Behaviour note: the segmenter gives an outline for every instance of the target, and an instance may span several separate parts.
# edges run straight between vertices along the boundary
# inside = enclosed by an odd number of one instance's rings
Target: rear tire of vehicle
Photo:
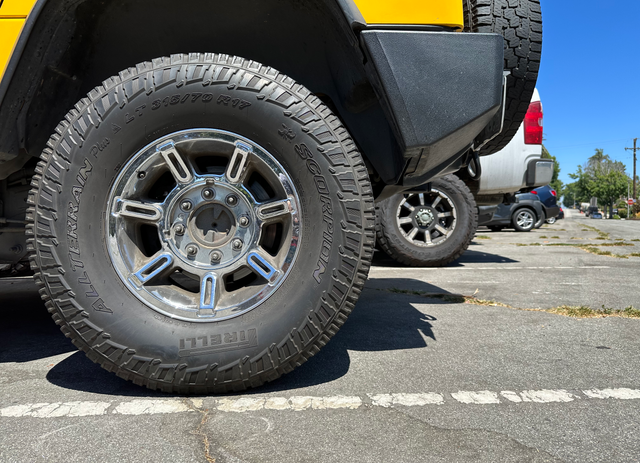
[[[544,211],[543,210],[542,214],[538,220],[535,225],[536,230],[537,229],[541,228],[543,224],[544,224],[546,219],[546,215]]]
[[[553,217],[546,219],[546,223],[549,224],[554,224],[556,222],[557,218],[556,217]]]
[[[367,169],[351,138],[336,116],[306,88],[268,66],[230,55],[193,53],[162,58],[139,64],[105,81],[72,109],[53,134],[36,169],[29,198],[27,234],[34,277],[49,312],[64,334],[93,361],[122,378],[153,389],[184,394],[237,391],[261,385],[293,370],[319,351],[339,329],[355,305],[367,277],[375,238],[375,213]],[[196,218],[208,207],[226,207],[230,214],[213,215],[214,220],[233,218],[230,226],[234,231],[253,226],[254,248],[233,239],[233,249],[265,249],[262,260],[251,253],[238,255],[239,272],[228,277],[214,264],[213,249],[209,264],[189,263],[189,257],[175,250],[179,238],[200,227]],[[154,220],[158,214],[157,235],[140,232],[143,246],[151,246],[164,256],[157,266],[123,274],[111,246],[129,245],[139,239],[137,231],[123,237],[110,220]],[[168,178],[144,197],[164,196],[156,209],[143,200],[126,202],[125,192],[139,189],[119,190],[115,208],[109,199],[121,181],[144,182],[167,170]],[[208,272],[191,290],[174,281],[173,263]],[[279,174],[273,178],[287,180],[283,200],[263,199],[253,203],[249,197],[272,198],[281,186],[269,184],[270,169]],[[187,220],[180,231],[164,218],[173,198],[178,198],[177,221]],[[179,195],[189,191],[187,177],[198,178],[198,189],[190,198],[201,206],[192,206]],[[268,262],[282,245],[269,240],[272,234],[286,244],[282,265]],[[222,296],[233,291],[229,312],[218,312],[218,287]],[[136,167],[139,154],[153,153],[147,172]],[[235,207],[246,201],[252,221],[244,220]],[[202,240],[186,248],[210,251]],[[274,233],[261,227],[270,220],[277,221]],[[143,298],[170,295],[156,304]],[[256,155],[249,169],[244,169],[246,158]],[[157,144],[168,136],[176,145]],[[234,186],[242,195],[223,193]],[[180,150],[195,148],[196,152],[188,156]],[[176,146],[165,158],[165,147]],[[198,132],[193,139],[185,138],[190,132]],[[193,308],[184,302],[195,300]]]
[[[512,72],[507,78],[507,97],[503,131],[481,149],[480,155],[492,154],[504,148],[516,134],[526,114],[535,88],[541,60],[542,42],[542,18],[539,0],[464,0],[465,32],[498,33],[504,36],[504,70]],[[500,121],[494,120],[492,125],[479,135],[478,139],[487,139],[489,134],[498,130]]]
[[[537,219],[536,214],[532,209],[526,208],[522,208],[515,210],[512,216],[512,224],[516,231],[523,232],[529,232],[534,229],[535,224]]]
[[[455,219],[450,236],[437,242],[435,237],[432,245],[427,245],[425,227],[417,224],[414,211],[405,211],[411,215],[402,219],[411,218],[411,222],[404,225],[399,224],[399,212],[405,208],[401,204],[410,195],[400,194],[396,195],[379,203],[376,207],[376,234],[379,247],[400,264],[419,267],[435,267],[444,266],[460,257],[466,250],[475,236],[478,221],[477,208],[474,198],[467,186],[456,175],[448,175],[432,182],[432,192],[440,192],[447,197],[453,207],[451,213]],[[420,230],[415,236],[420,236],[425,244],[409,239],[410,232],[416,229]],[[422,201],[428,205],[429,201],[428,193],[425,193],[425,200],[418,198],[418,202],[415,207],[417,211]],[[441,233],[430,229],[430,225],[427,229],[431,240],[431,233],[435,236]],[[443,217],[444,223],[436,224],[442,227],[451,227]],[[412,227],[409,233],[401,227]],[[444,203],[447,199],[443,198],[440,202]]]

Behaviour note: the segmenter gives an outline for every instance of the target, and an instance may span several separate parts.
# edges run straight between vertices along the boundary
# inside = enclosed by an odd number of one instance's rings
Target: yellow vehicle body
[[[3,0],[0,4],[0,80],[3,75],[6,67],[27,17],[33,6],[36,0]]]
[[[415,24],[422,25],[426,24],[452,27],[462,29],[463,25],[463,4],[461,0],[355,0],[355,3],[368,24],[390,24],[400,25]]]
[[[430,24],[458,28],[463,28],[463,11],[462,0],[353,0],[367,24],[410,25]],[[36,0],[0,0],[0,80],[3,75],[25,22]]]

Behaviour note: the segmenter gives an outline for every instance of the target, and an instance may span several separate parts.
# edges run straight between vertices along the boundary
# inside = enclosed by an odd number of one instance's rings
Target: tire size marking
[[[249,348],[257,346],[257,329],[251,327],[251,329],[206,336],[183,338],[179,340],[179,349],[178,356],[183,357],[212,353],[217,352],[223,352]]]
[[[230,105],[234,108],[241,110],[252,105],[252,104],[245,100],[238,98],[234,98],[228,95],[221,94],[218,98],[216,102],[218,105],[222,104],[226,106]]]
[[[322,215],[324,227],[322,232],[323,240],[318,259],[317,260],[317,267],[313,273],[313,277],[319,285],[328,266],[333,242],[333,237],[334,229],[332,201],[329,195],[330,193],[327,186],[327,182],[318,163],[313,158],[313,154],[306,145],[303,143],[295,146],[295,151],[306,163],[308,169],[314,176],[314,183],[319,194],[322,205]]]
[[[151,109],[154,111],[162,107],[166,107],[190,102],[191,103],[195,103],[199,101],[204,103],[208,103],[212,101],[215,96],[211,93],[192,92],[194,93],[176,94],[159,99],[154,100],[151,105]],[[252,105],[251,103],[243,99],[237,98],[228,95],[220,94],[215,102],[219,105],[229,106],[242,110]],[[128,123],[134,120],[134,114],[127,113],[125,116],[125,122]],[[138,117],[142,117],[142,110],[145,108],[144,105],[135,109]]]

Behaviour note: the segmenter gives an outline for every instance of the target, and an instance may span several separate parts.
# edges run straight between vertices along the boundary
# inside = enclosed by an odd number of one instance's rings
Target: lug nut
[[[144,179],[146,176],[146,172],[144,171],[142,171],[138,173],[138,178],[140,179]]]
[[[192,209],[193,205],[192,205],[191,201],[186,200],[181,203],[181,207],[184,211],[188,211]]]
[[[185,231],[185,229],[184,225],[181,224],[177,224],[175,227],[175,233],[178,235],[183,235]]]
[[[222,253],[219,251],[212,251],[210,255],[211,261],[213,263],[217,263],[221,261],[222,257]]]
[[[232,241],[232,246],[234,250],[238,250],[242,249],[243,243],[240,239],[237,238]]]
[[[238,198],[234,195],[228,195],[226,199],[226,201],[227,205],[231,206],[235,206],[238,202]]]
[[[195,256],[198,252],[198,248],[194,245],[188,245],[186,249],[188,255],[193,256]]]
[[[244,216],[242,216],[241,218],[240,216],[239,222],[240,226],[245,227],[246,227],[249,225],[249,221],[248,217]]]
[[[215,197],[215,193],[213,189],[207,188],[202,191],[202,197],[207,200],[213,199]]]

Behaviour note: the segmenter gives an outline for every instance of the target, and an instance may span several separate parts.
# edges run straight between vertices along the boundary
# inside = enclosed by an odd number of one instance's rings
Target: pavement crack
[[[182,401],[189,409],[201,414],[201,419],[195,430],[190,432],[193,435],[200,437],[202,441],[204,448],[204,457],[208,463],[215,463],[216,459],[211,455],[210,450],[210,443],[207,434],[202,431],[209,418],[209,408],[205,409],[201,408],[195,406],[191,400],[186,399],[182,399]]]

